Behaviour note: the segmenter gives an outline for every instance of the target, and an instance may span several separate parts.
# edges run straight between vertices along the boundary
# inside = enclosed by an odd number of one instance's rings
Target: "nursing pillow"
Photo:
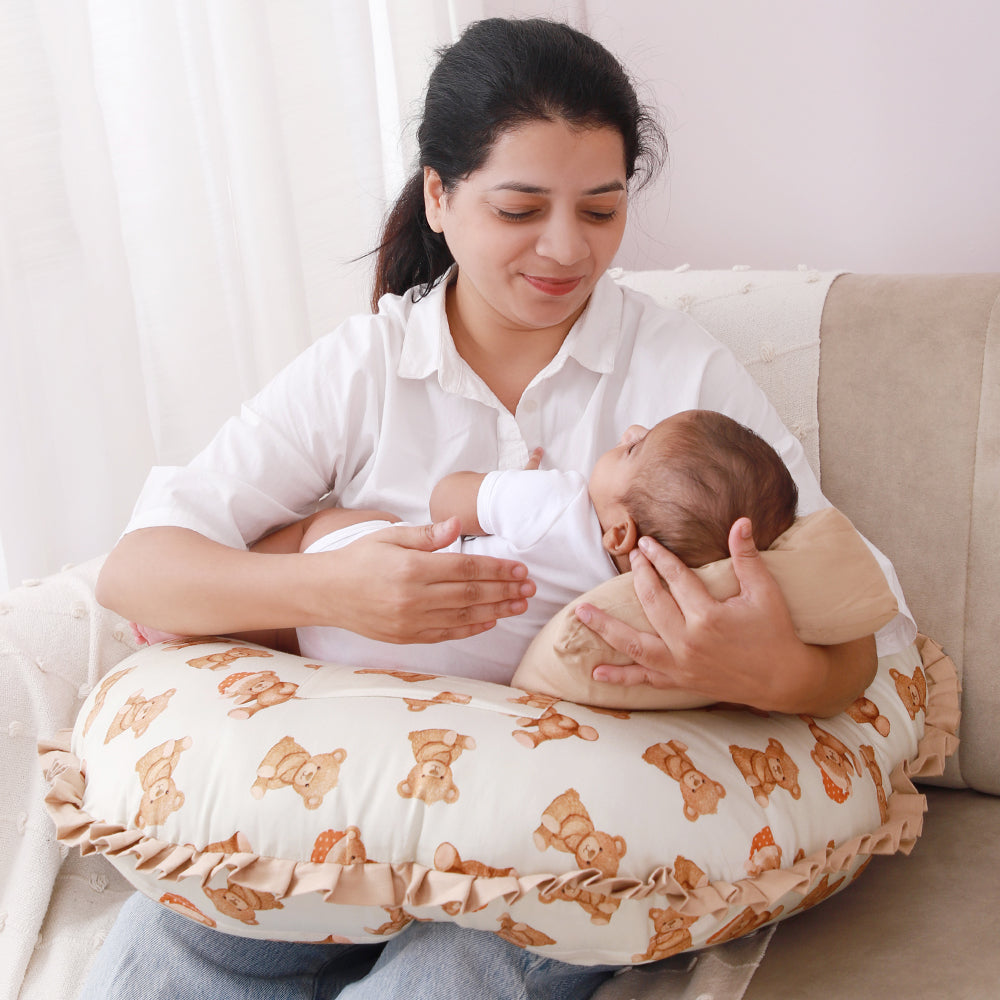
[[[849,519],[835,508],[828,507],[796,519],[760,556],[782,591],[798,637],[809,644],[832,645],[871,635],[894,618],[897,602],[874,556]],[[635,593],[631,572],[605,581],[565,607],[550,620],[528,647],[512,681],[513,685],[586,705],[628,709],[669,709],[702,707],[710,702],[702,696],[685,691],[594,682],[592,669],[601,664],[626,664],[632,661],[579,621],[574,609],[585,602],[605,611],[639,631],[654,632]],[[740,588],[730,558],[707,564],[694,571],[713,597],[721,601],[739,594]]]
[[[144,648],[121,663],[90,693],[75,728],[40,749],[52,789],[46,799],[62,842],[105,855],[137,889],[181,915],[228,933],[283,941],[380,942],[415,921],[446,921],[491,932],[534,952],[576,964],[648,962],[736,937],[805,910],[850,884],[873,855],[909,850],[921,829],[924,800],[910,783],[913,776],[938,773],[955,742],[959,693],[953,664],[930,639],[882,660],[867,694],[839,718],[817,719],[731,709],[637,712],[591,708],[527,691],[463,678],[318,664],[234,640],[203,637]]]

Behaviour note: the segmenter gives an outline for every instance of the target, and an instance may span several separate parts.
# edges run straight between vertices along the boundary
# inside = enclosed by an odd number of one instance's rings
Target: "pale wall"
[[[621,260],[628,266],[728,267],[737,264],[779,268],[800,265],[861,271],[914,272],[1000,270],[1000,6],[991,0],[828,0],[587,0],[586,27],[623,58],[666,111],[672,157],[665,177],[633,214],[636,224],[626,241]]]

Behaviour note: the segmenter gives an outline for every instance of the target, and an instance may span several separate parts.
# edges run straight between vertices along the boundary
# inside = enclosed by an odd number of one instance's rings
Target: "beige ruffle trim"
[[[929,691],[924,730],[914,758],[900,763],[891,774],[887,821],[877,829],[799,859],[790,866],[733,882],[717,881],[692,891],[679,884],[668,865],[657,868],[647,880],[604,878],[594,868],[566,873],[502,877],[473,876],[434,870],[415,863],[388,864],[373,862],[348,866],[274,858],[248,853],[207,852],[157,839],[135,830],[95,819],[82,810],[85,776],[80,762],[70,751],[71,730],[62,731],[51,742],[38,744],[44,770],[53,785],[45,800],[61,842],[79,847],[83,855],[100,853],[114,859],[134,855],[136,869],[169,882],[195,877],[204,885],[224,871],[231,882],[281,898],[319,892],[328,903],[364,906],[438,906],[459,901],[464,911],[481,907],[501,897],[509,904],[537,890],[545,895],[565,890],[634,901],[656,894],[656,906],[670,906],[683,915],[699,917],[728,911],[735,906],[766,910],[792,890],[805,896],[824,874],[846,871],[858,857],[909,853],[921,831],[927,799],[913,785],[912,779],[942,774],[945,758],[957,748],[960,688],[955,664],[934,641],[920,635],[917,640]]]

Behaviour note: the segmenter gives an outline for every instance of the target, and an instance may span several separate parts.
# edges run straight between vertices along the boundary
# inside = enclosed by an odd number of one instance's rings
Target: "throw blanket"
[[[768,396],[787,427],[800,439],[810,464],[818,478],[820,473],[817,397],[820,348],[820,324],[826,296],[833,281],[841,272],[821,272],[804,268],[794,271],[770,271],[735,268],[731,271],[702,271],[680,268],[674,271],[611,272],[620,283],[647,294],[664,306],[685,311],[730,348]]]

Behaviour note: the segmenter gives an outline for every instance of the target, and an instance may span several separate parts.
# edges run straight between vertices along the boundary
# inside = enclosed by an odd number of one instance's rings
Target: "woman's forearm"
[[[108,557],[98,582],[98,601],[125,617],[155,630],[191,635],[244,633],[255,630],[319,625],[344,628],[380,641],[399,643],[448,641],[477,634],[493,626],[497,619],[523,613],[535,590],[524,565],[514,560],[434,551],[449,545],[458,537],[458,519],[440,524],[420,526],[389,526],[332,552],[280,554],[231,549],[190,530],[173,527],[142,528],[125,536]]]
[[[261,554],[230,548],[185,528],[159,527],[136,530],[124,536],[109,554],[97,582],[97,597],[100,603],[131,620],[153,628],[184,634],[225,634],[253,629],[286,627],[308,623],[307,582],[304,561],[296,555]]]
[[[808,646],[807,650],[813,664],[813,668],[790,678],[781,674],[776,675],[771,709],[792,714],[802,714],[817,717],[831,717],[844,711],[864,692],[875,677],[878,665],[874,635],[833,646]]]

